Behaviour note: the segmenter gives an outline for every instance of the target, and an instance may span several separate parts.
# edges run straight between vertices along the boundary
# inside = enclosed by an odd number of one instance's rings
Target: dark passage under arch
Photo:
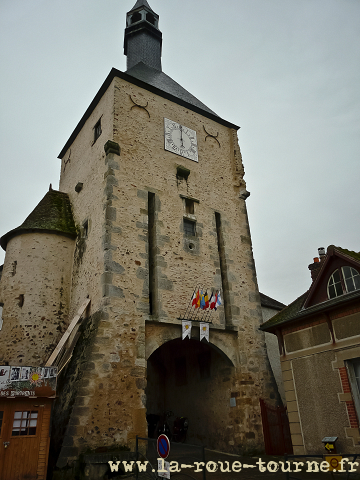
[[[153,352],[147,362],[147,414],[162,416],[165,412],[172,411],[174,416],[169,419],[170,428],[175,417],[182,416],[189,418],[189,425],[187,439],[188,443],[203,444],[210,448],[225,448],[225,431],[230,422],[231,409],[230,405],[231,383],[233,364],[225,354],[209,343],[191,339],[176,339],[166,343]]]

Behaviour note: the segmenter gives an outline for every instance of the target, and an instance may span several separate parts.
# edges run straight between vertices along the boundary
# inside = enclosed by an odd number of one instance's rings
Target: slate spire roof
[[[20,226],[10,231],[1,237],[0,242],[1,247],[5,250],[9,240],[14,237],[25,233],[36,232],[61,234],[72,238],[76,238],[77,234],[72,212],[69,198],[67,194],[59,191],[52,190],[51,185],[49,190],[40,202]]]
[[[164,92],[214,115],[215,113],[166,74],[162,72],[161,57],[162,35],[158,27],[158,16],[150,7],[146,0],[138,0],[132,10],[127,13],[127,28],[125,29],[124,44],[124,52],[127,57],[127,68],[126,73]],[[132,12],[142,7],[151,10],[156,17],[153,25],[146,20],[143,12],[142,19],[137,20],[132,24]]]
[[[134,6],[130,11],[130,12],[138,8],[142,7],[146,7],[153,12],[153,11],[146,0],[137,0],[136,4]]]
[[[170,77],[163,72],[144,64],[143,62],[140,62],[126,72],[127,74],[140,80],[175,97],[199,108],[209,113],[216,115],[215,113]]]

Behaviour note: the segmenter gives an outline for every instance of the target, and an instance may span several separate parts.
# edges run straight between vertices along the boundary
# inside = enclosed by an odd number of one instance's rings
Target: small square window
[[[94,143],[95,143],[97,139],[101,134],[102,133],[101,126],[101,118],[96,124],[94,128]]]
[[[186,235],[195,236],[196,232],[196,222],[183,218],[183,224],[184,232]]]
[[[16,411],[14,415],[13,425],[12,432],[12,436],[23,436],[36,435],[36,431],[38,415],[38,411]]]

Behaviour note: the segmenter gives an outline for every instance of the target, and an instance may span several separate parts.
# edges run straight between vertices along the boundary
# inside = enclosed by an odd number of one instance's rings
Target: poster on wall
[[[56,391],[57,371],[57,367],[42,367],[20,366],[0,366],[0,398],[27,397],[51,397],[55,395]]]

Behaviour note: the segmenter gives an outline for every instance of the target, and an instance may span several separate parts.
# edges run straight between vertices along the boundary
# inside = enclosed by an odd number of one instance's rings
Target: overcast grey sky
[[[163,34],[163,70],[220,116],[240,126],[239,137],[248,189],[251,193],[247,203],[260,291],[284,303],[290,303],[310,286],[310,273],[307,268],[319,247],[333,244],[359,252],[360,223],[360,0],[148,0],[153,10],[160,15],[160,28]],[[49,184],[58,189],[60,165],[57,156],[113,66],[125,72],[126,58],[123,54],[123,38],[126,14],[135,4],[134,0],[0,0],[0,103],[0,235],[20,225],[48,190]],[[5,256],[1,249],[0,264]]]

